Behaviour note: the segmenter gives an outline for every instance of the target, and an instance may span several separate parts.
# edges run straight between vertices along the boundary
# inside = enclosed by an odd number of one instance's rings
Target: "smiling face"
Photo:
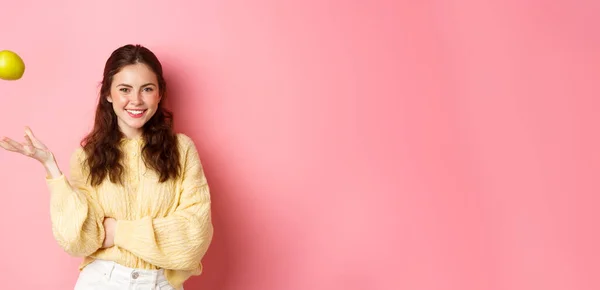
[[[113,77],[110,89],[110,93],[107,97],[107,101],[111,103],[118,120],[118,125],[121,131],[129,138],[135,138],[141,136],[143,130],[143,126],[150,120],[157,110],[161,98],[157,76],[148,66],[142,63],[131,64],[124,67],[117,73]]]

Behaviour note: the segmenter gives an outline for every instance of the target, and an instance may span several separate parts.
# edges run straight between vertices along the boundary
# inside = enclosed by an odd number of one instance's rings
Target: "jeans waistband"
[[[160,280],[164,280],[164,269],[152,270],[138,269],[127,267],[119,264],[113,261],[101,260],[95,260],[87,266],[99,271],[103,272],[110,280],[115,280],[136,282],[141,283],[148,283],[155,284]]]

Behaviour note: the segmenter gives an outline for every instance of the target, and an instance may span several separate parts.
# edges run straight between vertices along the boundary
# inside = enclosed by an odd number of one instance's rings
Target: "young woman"
[[[202,260],[212,240],[211,203],[209,189],[195,145],[187,135],[173,132],[172,114],[163,107],[167,91],[161,64],[151,51],[141,45],[126,45],[115,50],[106,62],[94,127],[71,157],[69,181],[62,173],[51,151],[27,127],[23,144],[8,138],[0,138],[0,147],[34,158],[44,166],[47,173],[46,180],[51,196],[51,218],[53,234],[59,245],[70,255],[84,257],[75,289],[182,289],[185,280],[202,272]]]

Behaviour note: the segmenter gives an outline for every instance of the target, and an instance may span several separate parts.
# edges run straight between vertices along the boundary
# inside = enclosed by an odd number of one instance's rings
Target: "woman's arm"
[[[159,218],[146,217],[136,220],[120,220],[116,221],[114,240],[114,245],[125,249],[149,263],[165,269],[180,270],[193,270],[197,268],[208,249],[213,236],[213,226],[211,220],[211,202],[209,189],[197,151],[193,143],[190,139],[185,138],[184,149],[185,159],[182,184],[182,190],[178,206],[174,212],[167,217]]]
[[[104,214],[93,194],[93,189],[86,182],[84,178],[83,160],[84,152],[81,147],[71,156],[70,167],[70,182],[58,169],[55,160],[45,165],[48,175],[45,180],[51,193],[50,204],[50,213],[53,235],[60,246],[70,255],[83,257],[91,254],[101,248],[105,235],[103,223]]]
[[[0,147],[8,151],[15,152],[36,160],[44,166],[47,174],[46,181],[51,193],[50,203],[50,211],[53,233],[60,246],[68,253],[74,256],[87,256],[96,251],[102,244],[104,238],[103,217],[103,212],[92,195],[92,190],[85,181],[83,171],[83,159],[84,153],[81,147],[72,155],[70,163],[71,179],[70,183],[62,173],[51,151],[33,133],[30,128],[25,127],[25,142],[21,143],[7,137],[0,138]]]

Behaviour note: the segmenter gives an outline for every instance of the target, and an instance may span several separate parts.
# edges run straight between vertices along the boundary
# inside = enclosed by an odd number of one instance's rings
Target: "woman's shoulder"
[[[85,159],[86,159],[87,155],[84,149],[81,145],[79,145],[71,152],[71,156],[70,156],[72,160],[77,160],[81,161]]]
[[[185,164],[189,164],[200,163],[200,158],[199,153],[194,142],[192,138],[185,134],[181,133],[176,133],[179,148],[181,161]]]
[[[176,133],[176,137],[178,141],[181,145],[187,145],[191,143],[193,144],[193,140],[189,136],[184,133]]]
[[[83,147],[80,145],[75,148],[75,149],[71,151],[69,163],[70,163],[71,168],[80,168],[82,169],[87,167],[87,162],[86,164],[87,158],[87,154]]]
[[[196,147],[195,143],[191,137],[183,133],[176,133],[177,140],[178,146],[184,152],[189,150],[191,149],[195,151]]]

